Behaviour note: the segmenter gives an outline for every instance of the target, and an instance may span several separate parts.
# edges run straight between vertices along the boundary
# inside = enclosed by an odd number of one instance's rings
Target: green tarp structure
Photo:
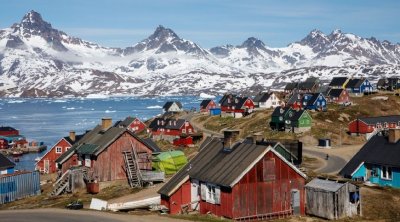
[[[172,151],[162,152],[156,155],[153,159],[152,165],[155,170],[161,171],[168,175],[173,174],[180,170],[188,161],[185,155],[182,151],[174,150],[176,151]]]

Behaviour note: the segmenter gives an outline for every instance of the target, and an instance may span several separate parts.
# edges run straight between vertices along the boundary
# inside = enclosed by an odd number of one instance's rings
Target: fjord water
[[[5,99],[0,99],[0,126],[10,126],[15,128],[30,141],[34,140],[43,142],[50,148],[63,137],[68,136],[70,130],[74,130],[78,135],[101,123],[101,117],[111,117],[114,121],[121,120],[128,116],[138,117],[142,120],[146,120],[162,113],[162,107],[166,101],[181,101],[185,109],[198,108],[200,102],[197,97],[191,96],[183,97],[157,97],[149,98],[127,97],[116,97],[97,99],[78,98],[58,99],[23,99],[19,98]],[[34,158],[44,155],[46,151],[38,154],[35,153],[23,155],[17,164],[16,169],[23,170],[34,170]]]

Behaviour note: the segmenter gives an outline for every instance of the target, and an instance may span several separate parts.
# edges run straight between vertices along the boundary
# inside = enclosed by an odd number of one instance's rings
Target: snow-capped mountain
[[[191,41],[180,38],[173,30],[160,26],[147,38],[138,43],[126,48],[109,48],[71,36],[52,27],[50,23],[44,21],[39,13],[32,11],[24,16],[21,22],[0,31],[0,96],[64,96],[68,95],[81,96],[92,94],[115,94],[152,95],[216,93],[231,91],[241,92],[248,91],[255,91],[268,88],[281,88],[287,82],[304,79],[311,75],[319,76],[323,79],[329,79],[337,75],[362,75],[377,78],[382,75],[394,75],[400,73],[400,45],[371,38],[367,39],[351,34],[346,34],[337,29],[327,36],[319,30],[314,30],[302,40],[281,48],[269,47],[257,38],[251,37],[238,46],[230,45],[215,47],[208,50]]]

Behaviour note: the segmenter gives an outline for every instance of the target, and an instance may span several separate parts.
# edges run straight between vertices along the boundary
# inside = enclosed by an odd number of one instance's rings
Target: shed
[[[357,186],[347,182],[345,183],[341,183],[334,181],[316,178],[315,178],[305,186],[306,192],[306,213],[309,214],[328,219],[340,219],[346,217],[351,217],[357,215],[361,215],[361,199],[359,189]]]
[[[210,110],[209,108],[210,114],[211,116],[220,115],[221,113],[221,108],[211,108]]]
[[[331,140],[326,138],[321,138],[319,139],[318,140],[318,146],[321,147],[326,148],[330,148],[331,146]]]

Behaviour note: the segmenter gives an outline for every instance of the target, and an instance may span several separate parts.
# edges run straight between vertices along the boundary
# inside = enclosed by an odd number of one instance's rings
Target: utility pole
[[[340,124],[340,147],[342,147],[342,124]]]

